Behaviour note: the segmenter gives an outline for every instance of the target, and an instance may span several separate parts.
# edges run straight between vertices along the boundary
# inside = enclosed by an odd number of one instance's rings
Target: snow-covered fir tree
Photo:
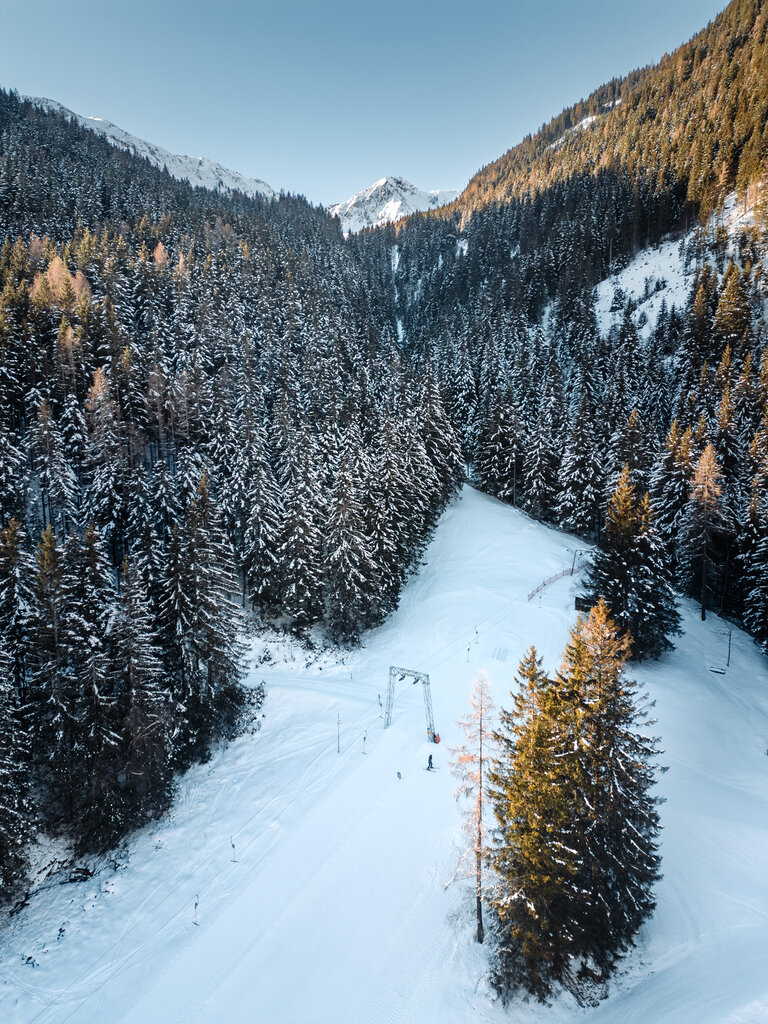
[[[605,525],[598,546],[593,550],[586,578],[586,590],[594,604],[603,599],[619,629],[631,636],[633,657],[659,657],[662,652],[672,648],[671,637],[680,631],[680,623],[666,551],[653,523],[653,516],[648,495],[639,499],[629,466],[625,465],[609,503]]]

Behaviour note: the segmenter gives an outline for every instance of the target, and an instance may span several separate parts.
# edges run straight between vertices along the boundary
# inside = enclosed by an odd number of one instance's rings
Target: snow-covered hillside
[[[366,228],[383,225],[414,213],[437,208],[452,202],[460,194],[456,190],[421,190],[403,178],[397,177],[385,177],[341,203],[329,207],[330,215],[339,217],[344,233],[354,233]]]
[[[104,137],[115,146],[149,160],[155,166],[167,169],[171,176],[180,180],[187,180],[191,185],[221,192],[239,191],[249,196],[264,195],[271,198],[277,194],[266,182],[243,175],[207,158],[174,154],[158,146],[133,136],[108,120],[92,116],[81,116],[53,100],[37,97],[28,97],[29,101],[44,110],[59,113]]]
[[[251,681],[267,680],[267,697],[262,732],[241,738],[184,777],[171,818],[145,830],[113,864],[108,858],[86,882],[59,885],[54,877],[0,933],[0,1019],[6,1024],[255,1024],[470,1024],[542,1024],[757,1024],[768,1021],[768,872],[768,665],[751,640],[735,629],[729,667],[727,625],[714,616],[705,624],[687,602],[679,649],[659,663],[634,669],[655,699],[668,773],[662,777],[663,879],[658,887],[658,909],[600,1007],[582,1009],[566,994],[549,1007],[517,1003],[504,1010],[484,984],[485,949],[474,942],[471,916],[461,916],[468,890],[447,883],[455,869],[460,826],[447,759],[475,672],[486,669],[498,702],[507,702],[517,662],[532,642],[544,656],[545,669],[555,669],[571,623],[578,580],[566,576],[528,602],[527,593],[546,577],[571,565],[584,543],[531,521],[518,512],[468,488],[443,517],[420,574],[406,588],[398,611],[357,650],[338,661],[327,655],[313,660],[287,643],[273,645],[271,660],[257,664],[265,644],[254,643]],[[429,672],[440,746],[427,744],[421,688],[400,681],[391,728],[383,731],[380,709],[392,663]],[[440,771],[424,771],[430,751]]]
[[[600,283],[597,289],[596,312],[600,331],[606,335],[613,324],[620,323],[626,299],[632,299],[637,305],[634,317],[640,328],[641,334],[646,334],[655,327],[663,302],[669,310],[674,306],[680,309],[684,307],[694,280],[696,265],[686,267],[684,257],[686,239],[680,241],[667,241],[657,247],[643,250],[623,269]],[[614,303],[617,292],[621,301]]]
[[[695,262],[685,263],[685,252],[695,230],[680,240],[666,241],[657,246],[641,250],[627,266],[598,284],[596,310],[599,330],[605,334],[622,319],[624,302],[630,298],[636,305],[633,317],[642,335],[646,335],[655,327],[663,302],[670,310],[673,306],[681,309],[685,306],[695,279],[696,269]],[[710,239],[714,239],[719,228],[726,232],[726,251],[728,256],[736,256],[735,241],[738,235],[753,228],[755,223],[754,201],[762,186],[757,185],[752,195],[752,202],[748,204],[735,193],[729,195],[720,210],[713,214],[707,229]],[[614,302],[617,291],[621,301]]]

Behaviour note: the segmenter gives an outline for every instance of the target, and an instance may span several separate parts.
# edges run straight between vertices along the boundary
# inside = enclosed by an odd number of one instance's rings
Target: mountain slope
[[[385,177],[341,203],[329,207],[330,215],[340,218],[344,233],[355,233],[366,228],[381,226],[418,212],[436,209],[455,200],[459,193],[453,190],[421,190],[403,178],[397,177]]]
[[[606,84],[570,108],[475,175],[455,206],[464,216],[491,204],[538,193],[577,174],[622,173],[653,183],[660,189],[679,184],[686,199],[709,210],[733,187],[745,189],[764,173],[768,152],[768,7],[766,0],[735,0],[705,29],[654,66],[644,68]]]
[[[259,195],[271,198],[276,197],[276,192],[264,181],[252,178],[227,168],[209,158],[174,154],[163,148],[134,136],[107,120],[96,117],[77,114],[56,101],[39,97],[27,97],[28,101],[46,111],[60,114],[103,137],[112,144],[139,157],[147,159],[152,165],[161,169],[165,167],[170,175],[179,180],[187,180],[191,185],[221,192],[239,191],[250,197]]]
[[[112,1024],[278,1020],[283,1024],[434,1024],[549,1022],[556,1024],[732,1024],[767,1020],[768,990],[761,960],[768,941],[768,885],[763,866],[768,827],[764,748],[768,671],[754,644],[737,629],[724,676],[728,638],[720,619],[701,624],[694,606],[684,605],[685,634],[672,656],[633,669],[655,699],[668,772],[661,780],[663,873],[656,912],[602,1005],[583,1010],[566,994],[549,1007],[518,1002],[505,1009],[492,1000],[482,980],[487,950],[473,941],[472,923],[460,915],[466,892],[461,882],[445,888],[456,867],[460,827],[448,761],[475,672],[487,670],[497,703],[508,704],[515,666],[529,644],[537,644],[547,670],[555,669],[573,617],[574,580],[559,580],[530,603],[526,594],[546,576],[571,565],[577,540],[544,527],[490,498],[468,489],[442,519],[420,575],[407,586],[398,612],[343,661],[314,660],[286,641],[250,671],[251,682],[268,681],[262,732],[241,738],[184,777],[173,816],[138,835],[128,858],[101,863],[95,877],[77,885],[48,884],[10,924],[3,943],[0,1017],[8,1024]],[[391,663],[429,672],[440,746],[427,744],[422,693],[406,681],[396,691],[392,727],[383,731],[377,694],[383,695]],[[429,775],[423,770],[430,751],[441,771]]]

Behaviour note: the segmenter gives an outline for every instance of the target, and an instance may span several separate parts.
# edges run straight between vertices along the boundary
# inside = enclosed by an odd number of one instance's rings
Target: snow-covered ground
[[[358,232],[365,228],[380,226],[417,212],[425,211],[446,205],[458,197],[459,192],[454,190],[421,190],[405,179],[398,177],[385,177],[340,203],[330,206],[328,212],[339,218],[345,234]]]
[[[671,309],[674,305],[680,309],[685,306],[694,278],[695,266],[689,267],[687,274],[683,257],[685,241],[662,242],[658,247],[642,250],[624,269],[598,284],[596,310],[600,332],[606,334],[614,323],[620,322],[623,315],[623,302],[617,311],[611,312],[615,291],[618,287],[623,292],[625,300],[631,298],[639,304],[634,316],[635,321],[645,312],[646,319],[643,334],[654,328],[663,302]]]
[[[556,1024],[757,1024],[768,1021],[768,757],[768,665],[749,638],[735,629],[727,670],[727,627],[715,617],[703,625],[694,606],[684,604],[685,634],[671,657],[635,670],[655,698],[668,773],[661,780],[664,861],[656,914],[601,1006],[583,1010],[566,994],[550,1008],[520,1002],[506,1009],[493,1000],[483,979],[485,950],[474,942],[463,883],[444,888],[456,865],[460,827],[447,749],[460,738],[453,720],[466,710],[471,680],[479,668],[487,670],[498,702],[506,701],[518,660],[532,642],[554,670],[571,624],[578,578],[560,579],[529,602],[526,595],[543,579],[571,565],[581,542],[534,523],[516,511],[468,488],[445,514],[419,574],[405,589],[399,610],[356,651],[340,659],[312,658],[284,643],[269,662],[257,664],[264,645],[254,644],[251,680],[268,684],[262,731],[242,737],[185,777],[172,816],[139,834],[116,871],[108,862],[86,883],[50,885],[0,933],[0,1019],[6,1024],[400,1024],[549,1021]],[[398,686],[391,729],[383,730],[378,695],[384,700],[390,664],[429,672],[440,746],[427,744],[421,688],[403,680]],[[430,751],[440,771],[424,771]]]
[[[681,239],[666,241],[657,246],[644,249],[624,268],[601,282],[597,288],[596,312],[600,331],[606,335],[613,325],[620,323],[623,313],[623,305],[617,310],[611,311],[616,289],[620,289],[625,299],[631,299],[638,305],[632,316],[644,337],[654,328],[663,302],[670,310],[673,306],[682,309],[688,300],[696,272],[695,263],[685,264],[684,253],[696,229]],[[743,232],[749,232],[755,225],[755,204],[764,186],[759,183],[751,188],[748,197],[740,197],[735,192],[728,195],[720,209],[712,214],[706,230],[713,241],[719,228],[726,231],[726,253],[728,257],[736,257],[736,238]]]
[[[151,164],[161,169],[165,167],[171,176],[180,180],[187,180],[191,185],[221,192],[239,191],[249,196],[264,195],[273,199],[277,194],[265,181],[249,177],[237,171],[232,170],[208,158],[174,154],[159,146],[136,137],[109,121],[99,117],[78,115],[56,101],[40,97],[26,97],[30,102],[46,111],[61,114],[103,137],[112,144],[137,156],[148,159]]]

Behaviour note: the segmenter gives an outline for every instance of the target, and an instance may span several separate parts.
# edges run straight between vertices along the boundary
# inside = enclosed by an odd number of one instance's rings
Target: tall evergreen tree
[[[98,534],[91,524],[86,530],[82,542],[75,534],[68,538],[62,553],[62,620],[63,645],[67,663],[70,725],[74,750],[73,824],[78,852],[83,852],[95,847],[108,848],[121,835],[118,788],[118,755],[119,739],[116,704],[109,671],[110,634],[115,595],[111,571]]]
[[[646,736],[650,707],[623,673],[630,642],[618,633],[602,601],[573,629],[561,669],[553,681],[546,678],[533,648],[520,665],[512,712],[502,711],[498,736],[499,756],[491,774],[493,803],[499,826],[489,857],[497,876],[491,900],[497,919],[492,977],[504,996],[522,987],[543,999],[557,983],[603,982],[654,908],[653,886],[659,875],[657,798],[650,793],[656,777],[656,741]]]
[[[691,486],[690,495],[680,533],[680,563],[682,578],[689,592],[697,597],[700,603],[702,620],[706,619],[706,612],[718,590],[720,551],[718,543],[730,528],[722,509],[722,472],[713,446],[708,444],[695,465]]]
[[[378,570],[371,549],[371,542],[365,531],[365,518],[360,491],[360,480],[357,472],[361,459],[360,440],[353,435],[348,439],[331,496],[326,530],[325,583],[326,615],[332,635],[341,641],[356,641],[364,629],[376,622],[380,615]]]
[[[552,439],[549,422],[542,408],[530,442],[526,460],[525,492],[523,502],[523,509],[539,521],[550,521],[554,516],[556,504],[558,462]]]
[[[159,657],[158,644],[141,579],[129,561],[125,559],[121,574],[121,591],[111,634],[112,645],[111,672],[120,710],[121,756],[125,781],[125,796],[130,812],[130,821],[139,822],[165,809],[170,796],[174,730],[177,726],[177,711],[169,693],[163,686],[162,662]]]
[[[598,459],[590,421],[592,416],[584,394],[570,429],[559,471],[559,489],[557,511],[557,523],[564,529],[586,538],[590,538],[598,534],[602,512],[602,487],[604,470]]]
[[[658,798],[651,793],[657,774],[658,741],[646,734],[653,705],[639,695],[637,684],[626,677],[624,670],[630,647],[629,638],[618,631],[603,600],[572,631],[555,684],[557,699],[565,703],[565,716],[569,719],[568,746],[573,742],[570,772],[573,781],[576,817],[575,848],[579,851],[571,914],[578,937],[577,952],[604,979],[611,972],[618,958],[632,946],[635,934],[654,909],[653,886],[660,876]]]
[[[32,836],[33,826],[33,810],[29,795],[30,790],[28,736],[25,731],[14,682],[14,665],[4,637],[0,631],[0,906],[6,905],[19,890],[25,879],[28,865],[27,846]]]
[[[572,949],[567,927],[569,885],[577,870],[567,840],[572,813],[560,766],[557,723],[549,709],[549,683],[535,648],[531,648],[519,665],[511,710],[500,709],[496,741],[499,753],[490,770],[490,795],[498,825],[488,855],[495,878],[487,898],[494,915],[491,979],[505,999],[521,988],[543,999],[562,976]]]
[[[653,516],[648,495],[638,500],[629,467],[625,465],[609,504],[605,526],[599,546],[593,552],[585,586],[594,604],[603,598],[620,630],[631,634],[633,655],[639,658],[656,657],[673,646],[669,638],[680,631],[680,622],[665,550],[653,524]]]

